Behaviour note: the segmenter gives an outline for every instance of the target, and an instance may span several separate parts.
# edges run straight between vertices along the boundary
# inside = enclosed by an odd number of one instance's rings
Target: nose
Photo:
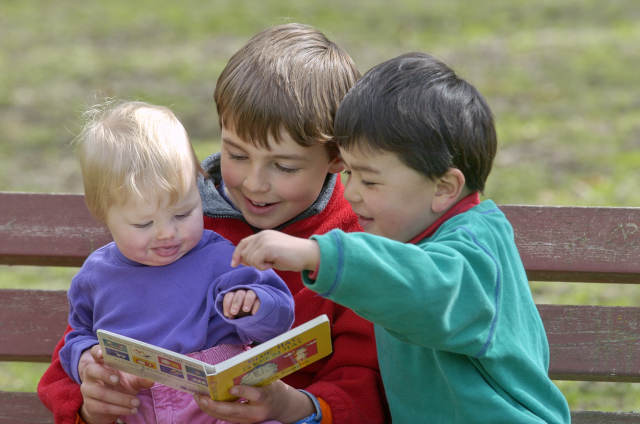
[[[158,223],[157,228],[156,235],[157,239],[162,240],[171,239],[175,237],[177,233],[177,225],[171,222],[165,223]]]
[[[248,173],[245,177],[243,181],[243,185],[248,191],[253,192],[264,192],[268,191],[270,186],[268,178],[268,172],[265,172],[262,167],[255,166],[250,169]]]
[[[345,188],[344,189],[344,197],[349,203],[354,204],[361,201],[361,197],[355,184],[352,177],[348,175],[348,177],[344,183]]]

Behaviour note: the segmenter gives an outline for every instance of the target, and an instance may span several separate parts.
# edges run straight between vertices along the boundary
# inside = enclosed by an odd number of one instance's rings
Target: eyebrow
[[[377,174],[381,174],[381,171],[375,168],[365,165],[354,165],[356,166],[351,166],[348,168],[361,172],[367,172]]]
[[[309,159],[307,155],[289,154],[274,154],[273,157],[277,159],[286,159],[291,160],[306,161]],[[242,150],[246,150],[238,144],[227,137],[222,137],[222,141],[236,148]]]

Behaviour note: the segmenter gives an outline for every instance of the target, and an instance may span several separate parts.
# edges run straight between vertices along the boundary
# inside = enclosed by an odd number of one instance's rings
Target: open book
[[[208,394],[215,400],[223,401],[236,399],[228,392],[232,386],[240,384],[262,386],[292,373],[332,353],[330,327],[328,317],[324,314],[235,356],[214,365],[134,339],[104,330],[97,330],[97,336],[102,349],[105,364],[117,369],[146,378],[183,391]]]

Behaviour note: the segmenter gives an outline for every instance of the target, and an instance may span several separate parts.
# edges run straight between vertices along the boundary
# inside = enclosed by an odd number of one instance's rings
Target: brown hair
[[[327,143],[332,156],[337,154],[333,136],[333,121],[340,101],[360,76],[351,57],[322,33],[310,26],[292,23],[271,27],[255,35],[237,52],[232,56],[218,79],[214,95],[220,124],[230,126],[240,137],[257,145],[268,147],[268,136],[280,140],[280,132],[284,130],[303,147],[319,143]]]

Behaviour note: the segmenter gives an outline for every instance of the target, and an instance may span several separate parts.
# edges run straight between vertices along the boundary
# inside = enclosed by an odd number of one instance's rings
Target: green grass
[[[447,62],[485,95],[496,116],[500,147],[485,193],[499,203],[640,206],[640,191],[636,189],[640,164],[640,110],[638,99],[640,4],[635,0],[569,0],[555,1],[495,0],[487,3],[456,0],[408,0],[391,3],[379,0],[305,2],[276,0],[221,0],[213,2],[152,0],[98,2],[6,0],[0,8],[0,191],[82,192],[79,172],[68,143],[79,130],[82,110],[106,96],[139,99],[171,106],[186,126],[201,158],[217,150],[219,131],[211,97],[217,76],[230,56],[254,33],[273,24],[297,21],[316,26],[351,53],[362,72],[381,61],[409,50],[429,51]],[[631,305],[640,303],[637,287],[533,283],[535,300],[550,303],[589,303]],[[640,410],[637,385],[559,382],[573,409]],[[74,270],[57,268],[0,267],[0,287],[66,288]],[[0,390],[34,390],[43,367],[29,364],[0,364]]]

